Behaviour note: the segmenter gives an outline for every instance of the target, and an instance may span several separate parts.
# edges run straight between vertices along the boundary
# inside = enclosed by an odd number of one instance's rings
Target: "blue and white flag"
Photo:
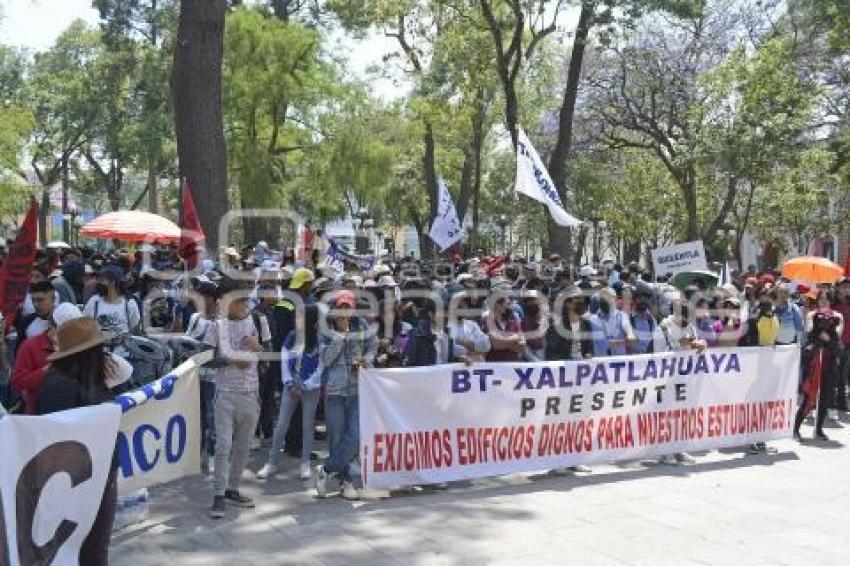
[[[556,224],[568,227],[576,227],[582,222],[565,211],[563,203],[549,174],[536,151],[522,128],[518,128],[517,159],[516,192],[523,194],[547,206]]]
[[[442,177],[439,181],[439,197],[438,212],[430,231],[429,235],[434,242],[439,246],[441,252],[447,249],[461,239],[463,232],[456,210],[454,203]]]
[[[329,237],[328,240],[329,245],[326,254],[326,264],[331,267],[337,269],[341,274],[344,270],[346,263],[356,264],[361,270],[367,271],[372,269],[375,261],[373,256],[355,254],[347,250],[343,245],[338,243],[335,239]]]

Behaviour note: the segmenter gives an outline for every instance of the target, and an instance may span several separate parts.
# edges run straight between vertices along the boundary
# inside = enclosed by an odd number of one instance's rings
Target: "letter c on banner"
[[[135,458],[138,463],[139,469],[143,472],[148,472],[154,467],[159,459],[160,453],[160,448],[156,449],[152,460],[148,460],[144,445],[144,437],[145,433],[149,432],[157,442],[161,439],[161,434],[154,426],[147,424],[143,424],[137,428],[133,435],[133,451]]]
[[[23,467],[16,485],[16,499],[17,515],[16,519],[18,556],[20,564],[51,564],[59,550],[77,528],[77,523],[66,519],[62,520],[51,539],[43,545],[39,546],[32,540],[33,522],[43,488],[54,475],[60,473],[68,473],[72,488],[90,479],[93,474],[93,466],[89,450],[84,444],[74,441],[62,441],[50,445],[39,452]]]

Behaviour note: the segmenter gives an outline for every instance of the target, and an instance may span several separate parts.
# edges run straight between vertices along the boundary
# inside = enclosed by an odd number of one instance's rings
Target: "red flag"
[[[192,270],[197,267],[199,260],[199,251],[206,239],[205,234],[198,217],[188,180],[184,180],[182,188],[181,232],[180,245],[180,254],[185,259],[188,269]]]
[[[36,200],[32,199],[29,211],[9,251],[8,257],[0,269],[0,303],[5,321],[5,326],[7,333],[10,329],[17,309],[25,297],[36,252],[36,243],[39,208]]]
[[[811,361],[809,368],[809,374],[802,386],[802,391],[805,395],[804,413],[807,415],[813,410],[817,402],[822,378],[823,349],[820,349]]]
[[[298,255],[297,259],[305,261],[310,260],[313,243],[315,237],[314,233],[309,226],[306,225],[302,233],[302,242],[301,247],[298,251]]]
[[[491,277],[508,262],[509,255],[504,255],[493,258],[489,261],[485,261],[483,262],[486,273],[488,277]]]

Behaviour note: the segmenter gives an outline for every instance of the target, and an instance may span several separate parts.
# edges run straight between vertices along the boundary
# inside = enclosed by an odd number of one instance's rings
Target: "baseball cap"
[[[58,305],[54,308],[52,316],[54,323],[57,327],[70,320],[82,318],[83,314],[77,306],[71,303],[66,302]]]
[[[293,274],[289,286],[289,290],[296,290],[302,287],[306,283],[315,281],[315,277],[312,271],[306,268],[298,268]]]
[[[351,308],[356,308],[357,303],[356,296],[350,291],[342,290],[335,297],[333,302],[334,306],[338,307],[347,306]]]

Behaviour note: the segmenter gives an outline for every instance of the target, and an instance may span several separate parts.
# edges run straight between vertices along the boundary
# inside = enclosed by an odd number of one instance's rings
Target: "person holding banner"
[[[486,313],[482,320],[482,329],[489,336],[491,347],[486,356],[487,361],[517,362],[521,360],[521,356],[526,346],[525,338],[521,330],[521,322],[511,307],[511,301],[507,293],[511,289],[498,289],[490,300],[492,306],[490,312]]]
[[[563,294],[563,301],[560,316],[554,315],[554,324],[548,328],[545,339],[545,360],[552,361],[583,360],[593,357],[593,344],[590,338],[592,331],[590,323],[584,316],[586,311],[586,301],[582,290],[575,285],[564,289]]]
[[[257,474],[258,479],[267,479],[273,477],[278,471],[289,426],[299,402],[301,406],[302,426],[300,478],[308,481],[312,476],[310,465],[310,460],[314,439],[315,416],[321,392],[321,381],[323,370],[320,360],[318,345],[318,306],[314,304],[304,306],[304,317],[295,317],[296,328],[290,331],[284,341],[282,351],[282,375],[283,389],[277,421],[267,462]]]
[[[42,415],[111,401],[119,391],[109,388],[109,380],[116,372],[115,362],[107,357],[103,345],[110,337],[102,332],[96,322],[90,318],[76,318],[63,323],[57,328],[55,350],[48,358],[51,365],[36,398],[36,414]],[[80,550],[79,563],[92,566],[107,565],[109,544],[117,500],[117,458],[113,458],[101,503],[94,523]]]
[[[360,369],[371,367],[377,352],[377,339],[364,320],[354,314],[357,304],[356,296],[351,291],[343,290],[332,300],[334,309],[331,313],[331,327],[320,341],[321,361],[325,369],[325,384],[326,390],[325,415],[328,434],[329,456],[325,464],[317,466],[317,492],[320,498],[327,496],[330,481],[338,481],[341,485],[343,498],[358,499],[361,491],[354,486],[355,481],[349,470],[359,451],[359,412],[358,379]]]

